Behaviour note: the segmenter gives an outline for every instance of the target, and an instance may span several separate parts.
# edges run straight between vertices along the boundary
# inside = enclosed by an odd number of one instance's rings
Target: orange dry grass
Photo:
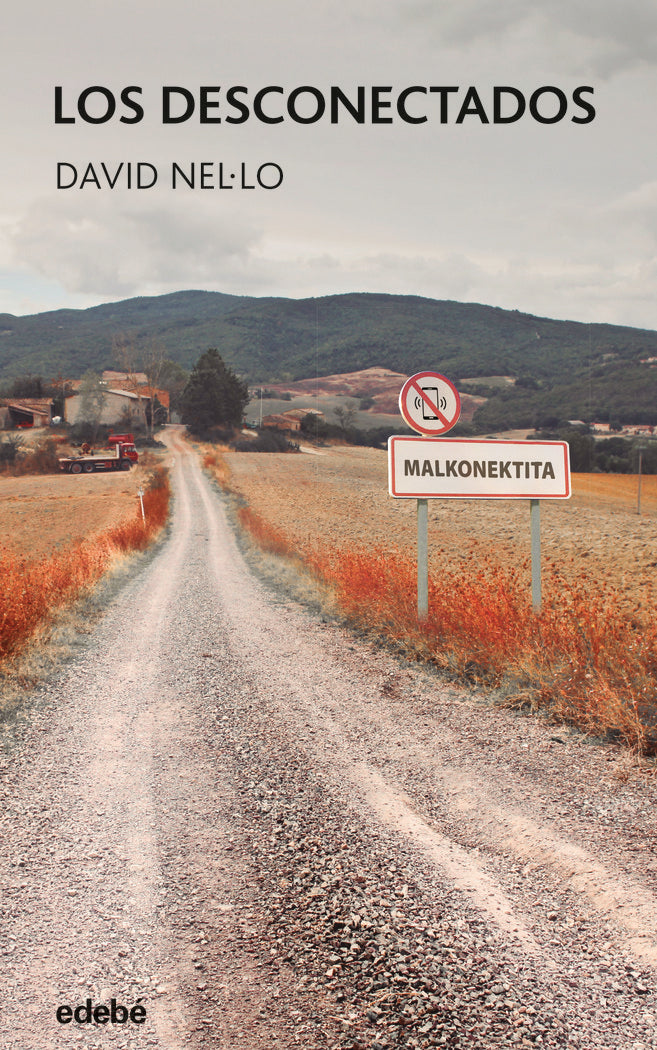
[[[69,605],[92,587],[106,570],[117,553],[144,549],[159,531],[167,518],[170,491],[168,476],[161,471],[152,477],[150,486],[144,493],[145,523],[142,519],[141,508],[134,517],[94,538],[77,543],[64,552],[58,552],[43,560],[30,561],[5,552],[0,552],[0,577],[2,584],[0,595],[0,662],[16,655],[43,622],[47,622],[55,610]]]
[[[230,485],[231,471],[222,453],[214,448],[211,448],[203,454],[203,465],[213,476],[223,490],[230,491]]]
[[[239,521],[251,534],[261,548],[270,553],[287,556],[291,556],[292,552],[289,540],[282,531],[271,525],[247,506],[239,507],[237,512]]]
[[[584,577],[568,581],[551,565],[543,577],[545,601],[541,615],[534,615],[526,585],[516,571],[478,557],[476,569],[467,560],[457,565],[445,558],[434,568],[429,587],[429,618],[418,623],[416,604],[416,561],[401,551],[388,549],[353,550],[318,546],[301,552],[285,535],[247,507],[239,511],[240,520],[262,547],[277,554],[300,555],[311,570],[332,589],[339,609],[354,625],[400,643],[404,650],[463,676],[502,688],[512,704],[530,704],[547,708],[553,717],[568,721],[591,733],[616,737],[644,753],[657,753],[657,628],[641,628],[619,612],[617,594],[611,589],[599,589],[592,595]]]

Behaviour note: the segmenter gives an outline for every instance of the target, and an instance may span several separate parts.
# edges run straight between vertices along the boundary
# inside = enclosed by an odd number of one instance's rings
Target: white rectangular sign
[[[392,436],[388,443],[389,491],[392,496],[402,498],[566,499],[571,496],[569,450],[567,442],[513,441]]]

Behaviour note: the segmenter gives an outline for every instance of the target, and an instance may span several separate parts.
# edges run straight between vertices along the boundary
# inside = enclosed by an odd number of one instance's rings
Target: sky
[[[56,5],[26,0],[5,11],[0,66],[0,116],[3,134],[0,206],[0,312],[24,314],[194,288],[257,296],[307,297],[354,291],[399,293],[483,303],[545,316],[657,328],[657,139],[654,116],[657,97],[657,7],[652,0],[459,0],[358,0],[352,3],[245,0],[238,7],[207,0],[112,0],[63,0]],[[339,123],[293,121],[285,107],[295,89],[306,85],[327,98],[333,85],[355,99],[358,87],[384,87],[392,123],[356,122],[343,112]],[[550,123],[535,119],[528,104],[535,91],[556,87],[566,100],[565,116]],[[163,123],[162,87],[186,88],[195,110],[185,122]],[[411,93],[405,111],[422,124],[399,119],[395,100],[406,87],[457,87],[446,97],[445,123],[441,122],[440,93]],[[511,123],[493,122],[494,87],[514,87],[504,98],[503,116],[520,94],[527,104],[523,117]],[[231,124],[226,92],[240,86],[250,119]],[[546,120],[557,114],[559,97],[546,91],[537,96],[535,111]],[[285,119],[271,124],[258,120],[252,111],[258,90],[273,86],[282,90],[263,97],[262,112]],[[122,162],[115,188],[81,181],[89,163],[102,181],[102,163],[112,178]],[[125,87],[139,87],[143,118],[128,124],[136,112],[119,98]],[[596,114],[588,123],[572,95],[583,86]],[[200,87],[211,87],[209,114],[222,122],[200,122]],[[195,163],[196,185],[172,184],[173,164],[189,174]],[[310,117],[317,95],[298,94],[297,116]],[[141,162],[144,181],[155,170],[155,186],[135,188],[136,165]],[[116,113],[106,122],[89,122],[104,114],[109,93],[117,100]],[[456,120],[472,86],[481,101],[461,118]],[[55,121],[55,87],[61,87],[60,115],[74,122]],[[172,93],[174,116],[182,112],[183,95]],[[259,168],[264,182],[283,181],[270,190],[256,185]],[[89,93],[79,112],[78,98],[90,86],[105,90]],[[208,187],[200,188],[200,164],[205,163]],[[126,186],[127,163],[132,164],[132,188]]]

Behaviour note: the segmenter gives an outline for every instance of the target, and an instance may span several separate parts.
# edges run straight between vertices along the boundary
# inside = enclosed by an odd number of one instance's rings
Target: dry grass
[[[211,446],[203,445],[201,448],[203,457],[202,459],[203,465],[213,476],[223,490],[230,491],[230,486],[231,472],[229,467],[221,450]]]
[[[637,512],[638,478],[634,475],[602,474],[574,474],[573,479],[576,499],[583,498],[590,505],[623,509],[629,512]],[[643,513],[653,514],[657,513],[657,475],[644,475],[641,480],[641,505]]]
[[[0,594],[0,663],[5,663],[19,655],[38,630],[59,610],[68,606],[88,591],[110,567],[117,556],[133,550],[143,550],[152,540],[166,521],[170,494],[168,477],[162,469],[152,474],[144,495],[145,523],[140,510],[132,517],[90,539],[78,542],[66,549],[41,559],[24,559],[6,550],[0,550],[0,574],[3,584]]]
[[[238,520],[263,550],[302,562],[329,591],[338,610],[359,629],[392,642],[410,656],[425,660],[465,679],[493,686],[508,705],[545,710],[556,722],[568,722],[593,735],[619,739],[639,754],[657,754],[657,627],[654,622],[650,563],[636,576],[626,568],[638,560],[631,517],[602,518],[610,532],[616,529],[615,547],[607,553],[605,574],[591,571],[588,547],[596,506],[619,505],[626,516],[635,498],[636,479],[614,476],[577,476],[578,493],[566,515],[563,535],[567,536],[581,518],[584,522],[583,551],[543,560],[543,607],[539,617],[532,612],[527,559],[509,558],[506,548],[497,542],[495,557],[485,555],[486,543],[464,529],[432,552],[428,620],[418,623],[416,604],[417,569],[414,551],[402,544],[389,509],[374,512],[371,490],[347,474],[348,458],[342,480],[325,466],[329,461],[272,464],[265,474],[233,455],[230,462],[241,472],[235,477],[222,454],[215,452],[204,460],[224,488],[238,497]],[[644,479],[644,507],[649,513],[657,508],[657,478]],[[652,526],[646,517],[640,521],[644,560],[655,560],[649,542]],[[469,507],[446,507],[465,526]],[[321,487],[311,486],[311,469],[323,469]],[[381,542],[382,522],[389,530],[390,542]],[[282,494],[276,500],[271,485],[275,476]],[[485,520],[479,506],[474,520]],[[359,497],[367,509],[358,509]]]
[[[17,457],[13,463],[7,463],[3,465],[2,473],[6,476],[17,477],[34,474],[59,474],[60,466],[57,451],[57,441],[53,438],[48,438],[40,441],[28,451]]]
[[[237,514],[240,524],[249,531],[263,551],[273,554],[291,557],[293,553],[289,538],[279,529],[266,521],[254,512],[248,506],[238,507]]]
[[[418,623],[416,608],[416,562],[400,552],[325,550],[320,549],[307,559],[320,578],[334,586],[339,606],[353,623],[380,631],[422,657],[469,679],[479,680],[503,689],[510,703],[547,708],[558,721],[566,720],[595,735],[615,735],[644,754],[657,747],[655,715],[657,711],[657,631],[633,628],[618,611],[614,592],[599,593],[594,602],[583,580],[568,580],[552,566],[545,575],[544,586],[547,599],[539,617],[533,614],[526,588],[517,573],[488,561],[474,570],[469,562],[455,566],[445,559],[436,569],[430,584],[428,620]]]
[[[551,564],[543,575],[544,605],[540,616],[534,615],[523,573],[478,555],[455,563],[451,551],[434,564],[429,593],[429,618],[418,623],[416,604],[416,560],[405,552],[389,548],[336,547],[317,542],[300,547],[297,541],[247,506],[237,511],[241,523],[265,551],[301,559],[323,584],[330,586],[338,609],[354,626],[399,645],[405,653],[430,662],[466,679],[501,689],[507,704],[545,709],[557,722],[568,721],[590,734],[618,739],[641,754],[657,754],[657,631],[654,625],[645,626],[626,618],[616,590],[600,584],[593,595],[587,576],[566,576]]]

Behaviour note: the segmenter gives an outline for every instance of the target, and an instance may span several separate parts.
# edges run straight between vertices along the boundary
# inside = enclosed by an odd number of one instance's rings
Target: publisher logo
[[[59,1023],[64,1024],[74,1023],[81,1024],[125,1024],[130,1023],[139,1025],[144,1023],[146,1018],[146,1009],[141,1003],[141,998],[130,1008],[119,1003],[112,997],[109,1006],[101,1003],[94,1006],[92,1001],[89,997],[85,1002],[74,1007],[66,1004],[59,1006],[56,1011],[56,1018]]]

